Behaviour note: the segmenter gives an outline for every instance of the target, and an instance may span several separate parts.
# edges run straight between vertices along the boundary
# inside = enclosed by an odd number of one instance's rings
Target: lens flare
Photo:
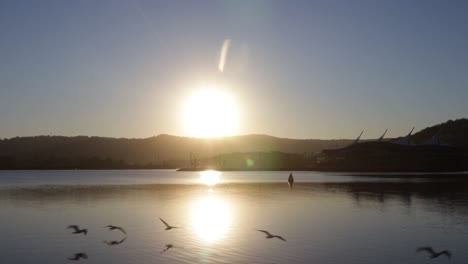
[[[230,39],[226,39],[223,43],[221,50],[220,58],[219,62],[218,67],[220,71],[220,72],[224,72],[225,62],[226,64],[227,58],[227,57],[231,40]]]

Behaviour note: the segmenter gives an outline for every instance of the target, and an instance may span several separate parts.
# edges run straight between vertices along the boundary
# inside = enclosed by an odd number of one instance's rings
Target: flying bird
[[[166,244],[166,248],[162,251],[159,253],[162,254],[166,251],[174,247],[173,244]]]
[[[174,228],[180,228],[178,227],[172,226],[170,225],[165,221],[161,218],[159,218],[162,223],[166,226],[165,230],[170,230]]]
[[[72,257],[67,258],[70,260],[77,261],[81,259],[81,258],[86,259],[88,259],[88,255],[85,253],[77,253]]]
[[[438,253],[433,250],[432,247],[421,247],[417,249],[417,252],[426,251],[430,254],[429,258],[431,259],[436,258],[442,255],[446,255],[449,258],[451,258],[451,252],[447,250],[442,250],[444,251],[438,252]]]
[[[104,227],[107,228],[110,230],[119,230],[126,235],[127,234],[125,230],[121,227],[112,225],[108,225]]]
[[[124,242],[125,241],[127,237],[123,238],[122,240],[118,241],[103,241],[104,243],[110,246],[113,246],[118,245]]]
[[[258,230],[256,231],[262,232],[266,234],[266,238],[269,239],[273,238],[277,238],[286,242],[286,238],[285,240],[282,236],[276,235],[274,235],[269,232],[265,230]]]
[[[66,228],[68,229],[72,229],[74,230],[73,234],[77,234],[84,233],[82,234],[87,235],[87,229],[78,229],[80,228],[76,225],[70,225]]]

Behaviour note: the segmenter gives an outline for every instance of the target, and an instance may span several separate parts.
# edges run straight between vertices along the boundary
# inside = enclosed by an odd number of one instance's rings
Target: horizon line
[[[326,139],[320,138],[296,138],[275,136],[266,134],[258,134],[254,133],[214,137],[205,137],[183,136],[164,133],[148,137],[117,137],[107,136],[85,135],[57,135],[59,134],[47,135],[44,134],[40,135],[16,136],[0,138],[0,141],[5,140],[10,140],[20,138],[28,138],[51,137],[78,138],[79,137],[93,138],[114,139],[139,140],[143,140],[166,136],[182,138],[202,140],[220,140],[230,138],[240,137],[259,136],[269,137],[278,139],[299,140],[310,140],[333,141],[337,141],[341,140],[352,141],[356,140],[356,138],[330,138]],[[370,138],[361,138],[360,141],[375,140],[379,137],[372,137]],[[406,136],[404,135],[396,137],[387,137],[383,139],[394,139]],[[417,132],[416,133],[420,132],[421,130]]]

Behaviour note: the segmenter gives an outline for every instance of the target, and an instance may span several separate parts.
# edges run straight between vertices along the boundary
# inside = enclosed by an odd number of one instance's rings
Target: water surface
[[[0,171],[0,249],[3,263],[68,263],[67,258],[78,252],[86,252],[90,258],[79,262],[88,263],[428,263],[427,255],[415,253],[416,247],[430,245],[437,249],[450,249],[453,254],[452,263],[465,263],[468,257],[468,183],[462,178],[420,178],[413,179],[393,177],[384,178],[351,176],[313,172],[293,172],[297,182],[291,192],[285,181],[289,172],[239,172],[221,173],[221,182],[211,187],[201,183],[197,172],[147,171]],[[126,229],[128,237],[121,245],[109,246],[102,241],[120,241],[126,236],[118,231],[109,231],[102,227],[109,224],[120,225]],[[65,227],[70,224],[77,224],[90,230],[88,236],[74,235]],[[267,239],[255,229],[265,229],[284,237],[287,242],[276,239]],[[180,228],[166,231],[159,217]],[[430,261],[438,263],[449,261],[443,257]],[[162,253],[168,243],[174,246]]]

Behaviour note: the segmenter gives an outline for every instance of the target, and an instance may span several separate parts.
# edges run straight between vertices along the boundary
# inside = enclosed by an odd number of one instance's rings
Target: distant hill
[[[53,136],[18,137],[0,140],[0,168],[105,168],[129,168],[133,167],[143,168],[174,167],[187,166],[190,155],[199,160],[208,158],[223,154],[255,152],[277,152],[294,154],[312,154],[317,153],[324,149],[339,148],[350,144],[353,140],[328,140],[279,138],[266,135],[249,135],[210,139],[205,139],[173,136],[169,135],[159,135],[159,136],[143,139],[112,138],[80,136],[73,137]],[[458,146],[468,146],[468,119],[459,119],[430,127],[415,133],[412,139],[413,143],[420,143],[426,141],[439,131],[440,140],[448,144]]]
[[[45,167],[62,168],[78,167],[83,168],[121,168],[130,165],[147,166],[151,168],[159,167],[186,166],[191,154],[195,159],[203,159],[222,154],[244,152],[316,153],[325,148],[336,148],[349,144],[350,140],[321,140],[307,139],[303,140],[280,138],[264,135],[251,135],[209,139],[182,137],[167,135],[159,135],[159,136],[143,139],[112,138],[79,136],[75,137],[51,136],[21,137],[0,140],[0,169],[1,162],[11,164],[5,167],[11,167],[13,163],[22,168],[41,168],[42,164],[50,164]]]
[[[463,119],[451,120],[441,124],[435,125],[431,127],[426,128],[416,133],[412,137],[412,143],[416,144],[420,144],[428,140],[433,136],[437,134],[442,144],[446,144],[454,146],[468,147],[468,119],[464,118]]]

